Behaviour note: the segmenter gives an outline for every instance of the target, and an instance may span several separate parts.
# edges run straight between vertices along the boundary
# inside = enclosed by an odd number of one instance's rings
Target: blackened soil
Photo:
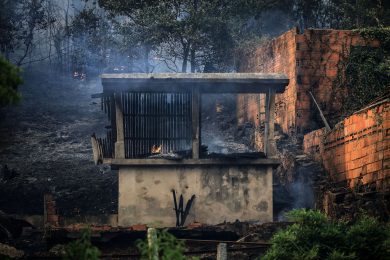
[[[99,78],[83,82],[64,76],[56,76],[51,72],[34,71],[25,71],[24,79],[25,84],[19,88],[23,97],[19,105],[0,110],[0,164],[2,168],[6,165],[15,172],[11,173],[2,171],[0,175],[0,210],[10,214],[43,214],[43,194],[49,192],[56,197],[59,214],[63,215],[115,213],[117,205],[117,175],[106,166],[95,166],[92,160],[92,152],[90,142],[90,135],[94,132],[102,131],[107,121],[106,117],[100,109],[100,101],[91,98],[91,94],[102,92]]]

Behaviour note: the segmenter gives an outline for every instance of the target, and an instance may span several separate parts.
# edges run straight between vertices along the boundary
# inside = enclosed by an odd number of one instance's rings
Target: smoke
[[[207,146],[209,153],[219,153],[223,154],[255,152],[256,151],[250,144],[251,135],[253,131],[252,126],[248,124],[249,128],[240,129],[237,118],[237,94],[208,94],[202,96],[201,138],[203,145]]]
[[[285,220],[284,213],[293,209],[308,208],[312,209],[315,208],[315,195],[313,186],[318,175],[321,174],[322,170],[321,166],[302,153],[301,149],[295,145],[292,145],[291,137],[278,142],[278,148],[284,152],[280,155],[282,164],[276,169],[274,176],[274,186],[277,186],[274,190],[274,210],[276,219],[280,221]]]
[[[294,198],[292,206],[293,209],[304,208],[313,208],[314,206],[314,197],[313,190],[311,186],[308,182],[299,180],[300,181],[296,181],[290,185],[290,188],[291,194]]]

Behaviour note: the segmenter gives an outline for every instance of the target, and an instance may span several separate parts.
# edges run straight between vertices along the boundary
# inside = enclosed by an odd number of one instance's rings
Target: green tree
[[[73,45],[73,51],[71,55],[72,59],[72,64],[74,71],[94,73],[100,73],[107,65],[107,56],[109,52],[109,46],[112,46],[112,37],[110,31],[111,26],[107,20],[104,10],[94,7],[96,8],[86,8],[77,13],[70,25],[69,31]]]
[[[30,62],[29,58],[37,46],[37,35],[38,33],[46,30],[50,24],[54,21],[54,17],[50,16],[45,7],[46,0],[17,0],[13,1],[5,0],[0,0],[0,52],[8,59],[13,61],[18,66],[20,66]]]
[[[20,73],[20,69],[12,64],[10,62],[0,55],[0,106],[5,106],[11,104],[16,104],[20,99],[20,95],[17,90],[17,87],[23,82]]]
[[[388,259],[390,247],[390,229],[388,225],[379,223],[376,219],[362,215],[355,223],[349,223],[341,221],[333,221],[326,218],[326,216],[318,211],[308,210],[293,210],[287,214],[287,219],[296,223],[274,235],[272,239],[272,246],[267,252],[263,259],[269,260],[274,259],[340,259]]]
[[[126,52],[128,56],[143,60],[143,71],[150,72],[153,68],[152,64],[155,60],[162,61],[170,70],[185,72],[221,70],[231,70],[234,64],[234,54],[236,49],[258,41],[268,35],[274,36],[294,26],[298,26],[302,29],[311,28],[324,28],[347,29],[374,26],[378,27],[388,25],[390,20],[390,11],[389,1],[377,0],[373,1],[365,0],[331,0],[327,1],[317,0],[242,0],[232,1],[210,0],[153,0],[149,1],[133,0],[98,0],[99,5],[110,13],[112,17],[116,19],[119,35],[118,46]]]
[[[368,27],[373,27],[390,26],[390,5],[389,1],[381,0],[332,0],[328,1],[316,0],[295,0],[290,2],[292,3],[290,14],[294,23],[298,25],[301,29],[312,28],[354,29]]]
[[[99,0],[99,4],[115,16],[125,16],[128,20],[127,25],[139,29],[132,29],[127,32],[141,32],[134,34],[136,38],[145,49],[145,60],[152,50],[157,51],[158,55],[169,67],[182,72],[187,72],[189,66],[191,72],[199,71],[201,67],[208,63],[227,63],[231,60],[235,42],[233,29],[242,29],[238,24],[244,25],[249,16],[254,16],[257,10],[274,7],[266,1],[225,1],[213,0],[209,1],[201,0],[179,0],[143,1],[105,0]],[[181,64],[180,68],[176,68],[178,59]]]

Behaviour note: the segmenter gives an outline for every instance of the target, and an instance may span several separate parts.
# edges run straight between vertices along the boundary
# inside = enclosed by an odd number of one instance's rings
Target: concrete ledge
[[[180,165],[271,165],[276,166],[280,164],[280,160],[278,158],[246,159],[241,158],[233,159],[186,159],[180,160],[158,159],[117,159],[104,159],[102,163],[118,166],[132,165],[141,166],[147,166]]]
[[[285,87],[289,84],[289,80],[286,75],[274,73],[153,73],[149,74],[143,73],[111,73],[101,75],[104,95],[109,95],[123,91],[136,92],[166,92],[170,93],[189,92],[193,90],[199,90],[200,93],[267,93],[271,90],[277,93],[284,93]]]

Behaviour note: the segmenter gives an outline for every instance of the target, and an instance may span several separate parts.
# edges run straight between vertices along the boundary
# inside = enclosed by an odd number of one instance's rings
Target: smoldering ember
[[[238,1],[170,0],[147,1],[106,0],[0,0],[0,259],[337,259],[390,259],[390,2],[379,0],[282,1],[278,0]]]

